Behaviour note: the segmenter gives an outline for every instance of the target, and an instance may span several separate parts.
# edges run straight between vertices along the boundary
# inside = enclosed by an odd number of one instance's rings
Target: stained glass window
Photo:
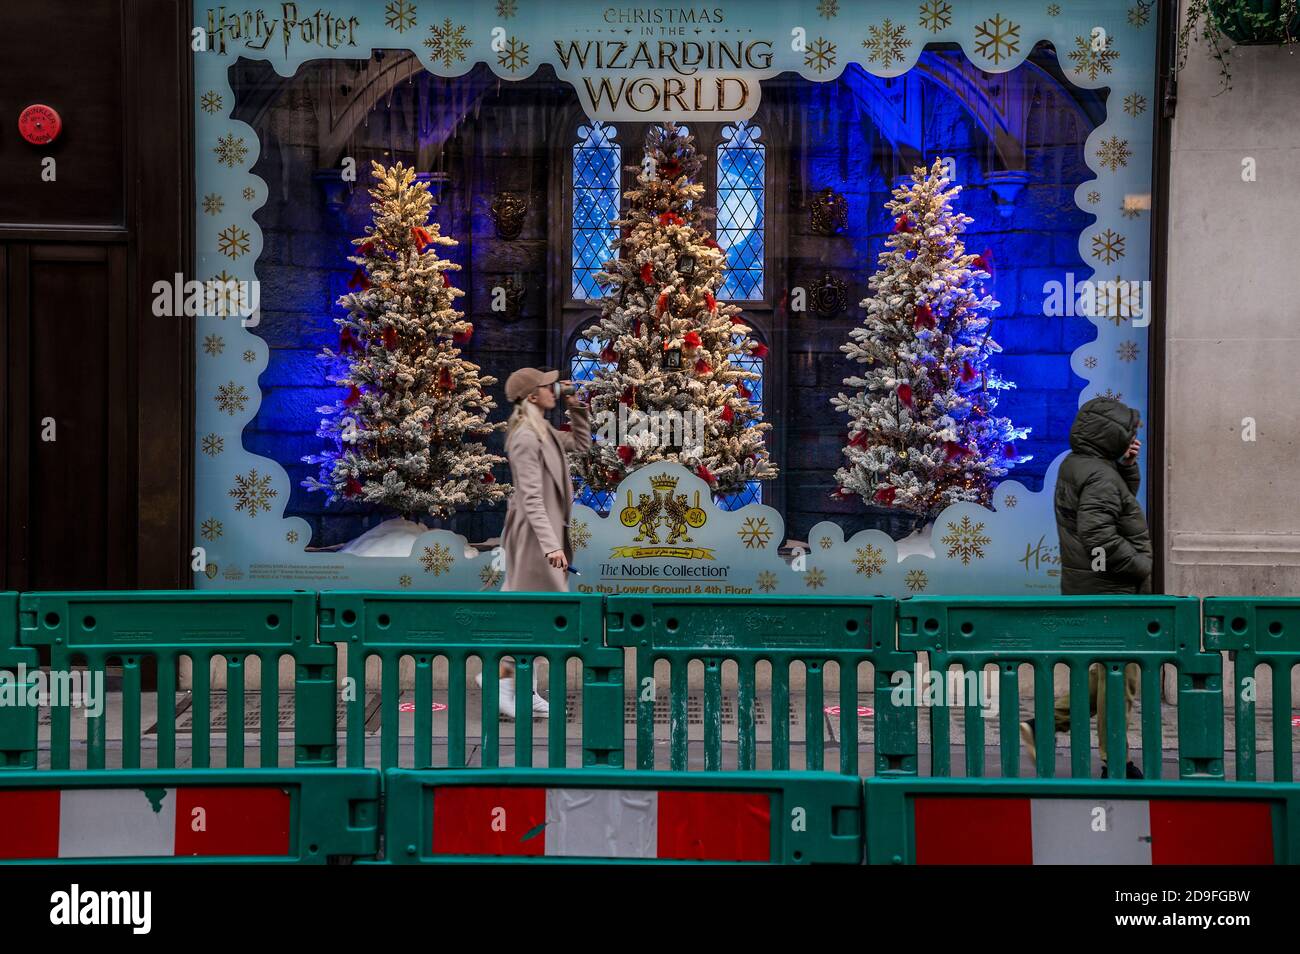
[[[575,350],[571,359],[570,378],[579,387],[593,378],[601,362],[598,356],[605,343],[581,337],[575,341]],[[613,496],[611,491],[597,491],[592,489],[580,478],[574,477],[574,499],[576,503],[584,505],[603,515],[609,512]]]
[[[581,300],[601,298],[606,290],[596,281],[596,275],[614,255],[613,243],[617,238],[617,230],[609,223],[619,215],[620,199],[621,147],[615,142],[616,128],[600,122],[578,128],[578,140],[573,148],[572,229],[572,253],[571,286],[573,298]]]
[[[761,130],[746,121],[725,127],[722,131],[722,141],[717,148],[717,188],[716,193],[718,242],[726,250],[728,271],[721,287],[720,298],[737,301],[755,300],[764,298],[765,215],[764,210],[766,157],[764,145],[758,141]]]
[[[764,363],[763,359],[748,354],[731,356],[730,361],[739,368],[756,373],[761,376],[746,381],[746,387],[750,390],[752,403],[761,408],[763,404],[763,381]],[[717,498],[718,506],[726,510],[734,510],[751,503],[761,503],[761,481],[749,481],[743,489],[731,494],[724,495]],[[749,421],[750,426],[757,422]]]

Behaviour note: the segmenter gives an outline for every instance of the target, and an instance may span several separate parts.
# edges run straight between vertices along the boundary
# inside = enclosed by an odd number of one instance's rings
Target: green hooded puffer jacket
[[[1061,592],[1065,595],[1109,594],[1150,592],[1152,549],[1147,521],[1135,496],[1141,482],[1137,465],[1120,463],[1137,431],[1139,412],[1113,399],[1100,397],[1087,401],[1080,409],[1070,432],[1071,452],[1061,464],[1054,495],[1061,559]],[[1104,569],[1093,570],[1097,547],[1105,551]]]

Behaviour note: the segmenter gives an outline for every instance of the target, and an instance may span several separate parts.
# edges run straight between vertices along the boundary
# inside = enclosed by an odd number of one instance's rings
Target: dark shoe
[[[1143,772],[1131,761],[1126,764],[1126,778],[1133,780],[1140,780],[1144,779]],[[1106,763],[1102,763],[1100,777],[1103,778],[1108,778],[1108,771]]]

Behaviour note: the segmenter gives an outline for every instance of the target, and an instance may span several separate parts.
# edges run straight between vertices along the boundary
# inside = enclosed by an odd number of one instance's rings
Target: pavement
[[[807,696],[791,691],[789,713],[790,769],[807,768]],[[414,691],[406,690],[398,700],[398,765],[414,767],[416,753]],[[176,767],[194,767],[191,732],[196,711],[188,691],[176,694]],[[704,769],[704,715],[703,692],[688,693],[688,766],[691,771]],[[581,768],[581,691],[571,687],[566,701],[564,726],[566,767]],[[466,767],[482,766],[481,693],[471,685],[466,700]],[[874,764],[874,702],[869,693],[859,703],[858,773],[872,775]],[[141,693],[141,761],[144,768],[157,766],[157,694]],[[431,747],[433,767],[448,767],[448,712],[445,691],[435,690]],[[260,765],[261,694],[253,690],[245,695],[245,765]],[[212,692],[210,763],[214,768],[226,766],[226,693]],[[737,729],[734,693],[724,692],[721,711],[722,769],[731,770],[737,767]],[[379,693],[370,692],[365,701],[366,766],[378,767],[383,726]],[[122,767],[121,694],[110,690],[106,716],[106,766]],[[280,693],[276,719],[280,767],[293,765],[293,692]],[[1162,778],[1177,778],[1177,706],[1162,705]],[[755,705],[756,768],[772,767],[772,724],[765,697],[760,696]],[[837,772],[840,755],[840,719],[837,708],[827,707],[813,716],[823,721],[824,767]],[[953,776],[965,776],[967,763],[964,728],[965,709],[951,708],[950,761]],[[655,768],[669,769],[669,733],[667,699],[660,693],[655,712]],[[1273,780],[1272,736],[1267,718],[1258,719],[1257,774],[1260,781]],[[985,723],[984,773],[992,778],[1002,775],[996,718]],[[929,719],[937,710],[922,710],[919,720],[919,774],[931,775],[932,744]],[[635,698],[627,696],[624,708],[624,766],[636,766]],[[83,710],[73,710],[71,768],[84,768],[86,763],[85,720]],[[533,766],[548,765],[549,718],[533,719]],[[501,720],[498,764],[504,767],[518,764],[513,723]],[[1236,776],[1235,735],[1230,711],[1226,720],[1226,776]],[[1067,777],[1071,774],[1067,735],[1057,735],[1056,776]],[[40,713],[39,766],[50,766],[48,710]],[[1134,714],[1129,737],[1130,757],[1140,752],[1140,703]],[[1021,744],[1019,767],[1021,777],[1032,777],[1036,770]],[[1091,730],[1092,776],[1099,775],[1095,726]],[[341,764],[345,737],[340,730],[339,745]],[[1293,753],[1293,769],[1300,773],[1299,757]],[[345,726],[342,702],[337,725]]]

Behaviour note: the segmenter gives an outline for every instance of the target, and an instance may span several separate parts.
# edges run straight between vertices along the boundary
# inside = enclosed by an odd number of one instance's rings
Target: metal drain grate
[[[247,696],[245,700],[243,728],[257,730],[261,728],[262,711],[260,697]],[[281,695],[278,706],[277,719],[277,729],[282,730],[292,729],[294,725],[294,698],[292,694]],[[213,697],[210,727],[212,731],[224,731],[227,727],[228,712],[225,695]],[[183,713],[177,723],[176,732],[192,733],[194,711],[192,706]],[[346,724],[347,703],[339,700],[336,704],[336,725],[342,726]]]

